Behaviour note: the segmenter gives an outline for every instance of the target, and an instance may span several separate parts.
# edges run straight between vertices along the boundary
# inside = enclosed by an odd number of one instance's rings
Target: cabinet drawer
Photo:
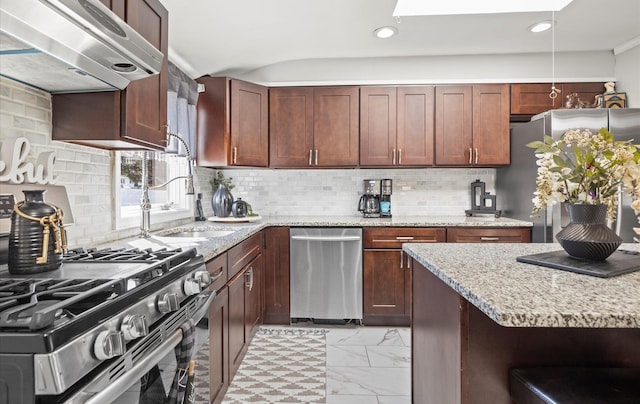
[[[404,228],[363,228],[363,244],[364,248],[401,248],[403,243],[425,243],[446,242],[446,228]]]
[[[212,280],[212,284],[208,288],[213,291],[218,291],[224,286],[228,279],[227,271],[227,253],[224,253],[206,262],[206,268]]]
[[[447,231],[447,242],[462,243],[527,243],[531,241],[531,228],[449,228]]]
[[[231,279],[245,266],[259,255],[261,254],[263,237],[262,232],[260,232],[230,249],[227,253],[228,271],[228,275],[227,279]]]

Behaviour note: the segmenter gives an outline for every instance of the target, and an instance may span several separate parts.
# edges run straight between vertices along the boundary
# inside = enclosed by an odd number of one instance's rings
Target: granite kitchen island
[[[405,244],[403,248],[412,258],[412,394],[414,403],[510,403],[508,380],[508,370],[513,367],[546,366],[583,366],[640,367],[640,271],[606,279],[517,262],[515,257],[562,249],[558,244]],[[621,249],[640,251],[639,244],[622,244]]]

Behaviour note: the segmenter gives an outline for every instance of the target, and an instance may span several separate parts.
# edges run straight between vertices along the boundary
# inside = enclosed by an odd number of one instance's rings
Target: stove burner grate
[[[180,249],[176,250],[169,250],[165,249],[156,251],[150,249],[142,250],[134,248],[128,249],[123,248],[121,249],[99,249],[91,248],[89,249],[80,248],[69,250],[63,257],[63,262],[79,261],[80,262],[99,262],[122,261],[137,263],[148,263],[157,262],[175,255],[181,251]]]

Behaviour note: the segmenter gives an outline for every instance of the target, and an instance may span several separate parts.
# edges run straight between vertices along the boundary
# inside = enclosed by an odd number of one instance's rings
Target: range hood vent
[[[0,0],[0,62],[2,75],[52,93],[77,92],[123,89],[132,81],[152,76],[160,72],[164,55],[98,0]]]

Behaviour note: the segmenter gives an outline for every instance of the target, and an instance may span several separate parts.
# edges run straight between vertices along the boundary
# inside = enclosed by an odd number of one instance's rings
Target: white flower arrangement
[[[536,184],[533,201],[534,207],[531,216],[538,216],[542,210],[560,202],[575,204],[606,204],[609,219],[615,219],[619,185],[632,199],[631,206],[637,216],[640,216],[640,146],[628,141],[615,141],[613,134],[603,128],[595,135],[589,130],[572,129],[568,131],[559,139],[555,141],[549,136],[545,135],[544,140],[531,142],[527,146],[535,149],[538,166]],[[634,228],[635,232],[640,236],[640,228]],[[635,238],[635,242],[640,242],[640,238]]]

